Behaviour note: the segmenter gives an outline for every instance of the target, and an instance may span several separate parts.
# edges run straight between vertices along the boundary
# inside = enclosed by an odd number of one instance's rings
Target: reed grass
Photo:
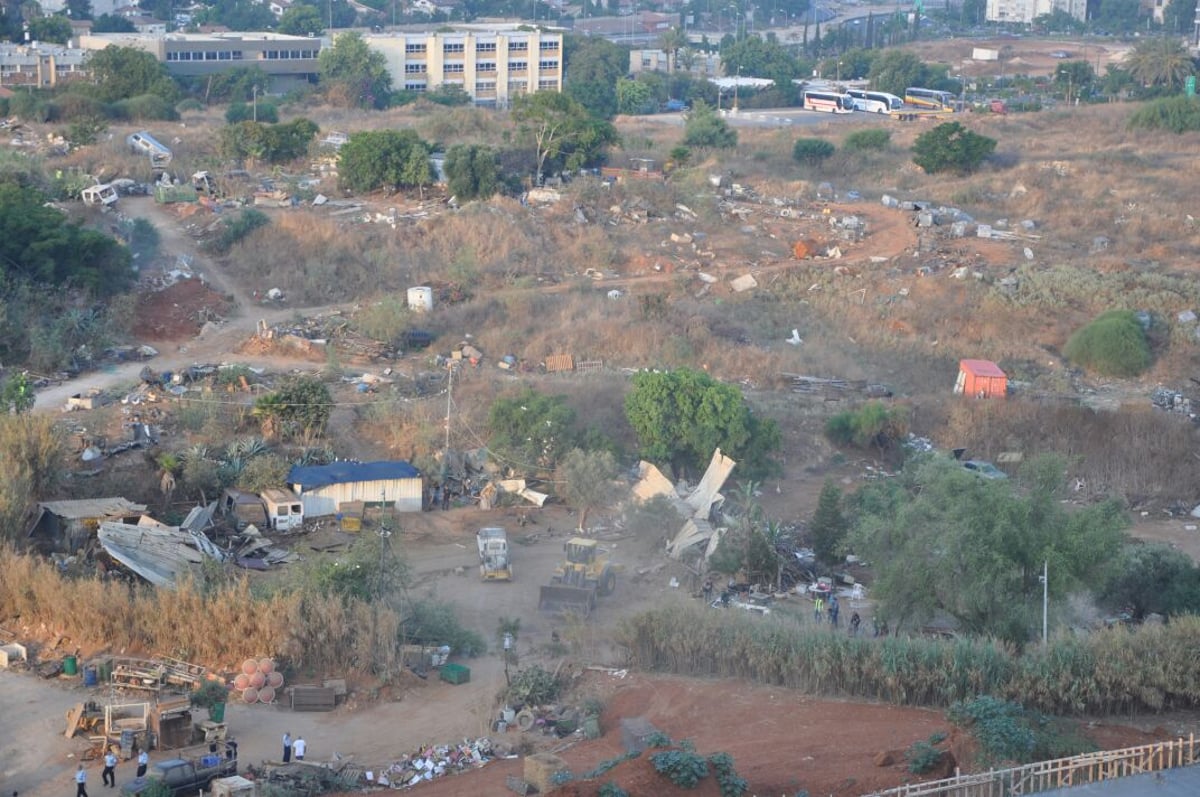
[[[644,612],[621,623],[617,640],[628,649],[634,666],[684,675],[741,678],[821,694],[879,700],[895,704],[943,707],[984,694],[1015,701],[1045,714],[1118,714],[1191,708],[1200,705],[1200,672],[1193,663],[1200,640],[1200,617],[1180,617],[1165,626],[1108,629],[1082,636],[1061,635],[1045,647],[1021,652],[991,639],[857,638],[799,627],[771,618],[755,619],[738,612],[716,612],[685,605],[669,605]]]

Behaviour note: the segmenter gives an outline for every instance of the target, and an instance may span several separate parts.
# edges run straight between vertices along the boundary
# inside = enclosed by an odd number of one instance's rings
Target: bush
[[[689,147],[736,148],[738,138],[736,131],[729,127],[725,120],[718,115],[716,110],[701,100],[697,100],[688,115],[685,124],[685,132],[682,144]]]
[[[1186,96],[1177,96],[1150,101],[1145,104],[1131,116],[1127,126],[1132,130],[1139,129],[1160,129],[1179,134],[1186,132],[1200,131],[1200,99]]]
[[[221,232],[210,244],[211,249],[218,253],[226,253],[236,244],[255,230],[270,223],[269,217],[261,211],[253,209],[244,209],[235,217],[225,219]]]
[[[825,434],[833,442],[840,445],[852,445],[862,448],[874,447],[882,451],[893,447],[905,437],[908,431],[907,412],[903,407],[889,408],[881,402],[872,401],[855,410],[843,411],[829,418],[825,426]]]
[[[704,758],[692,750],[668,750],[651,755],[649,760],[657,772],[667,777],[672,783],[681,788],[690,789],[695,787],[699,781],[708,775],[708,764]]]
[[[558,698],[561,690],[561,684],[552,673],[539,666],[535,665],[520,671],[513,676],[507,692],[507,697],[511,703],[537,706],[552,703]]]
[[[941,758],[942,754],[930,741],[920,740],[910,746],[905,755],[908,764],[907,768],[910,773],[917,774],[924,774],[936,767]]]
[[[178,114],[171,101],[157,94],[146,94],[118,101],[108,106],[108,113],[113,118],[133,120],[161,120],[172,121],[178,119]]]
[[[947,711],[948,718],[955,724],[970,730],[979,744],[981,756],[985,763],[994,764],[1005,762],[1021,763],[1029,760],[1036,746],[1035,734],[1029,726],[1024,710],[1019,703],[999,700],[986,694],[971,700],[956,702]]]
[[[800,138],[794,143],[792,156],[795,161],[810,166],[816,165],[832,156],[835,152],[835,145],[823,139],[811,138]]]
[[[1107,376],[1130,377],[1140,374],[1150,366],[1152,357],[1144,328],[1133,311],[1123,310],[1106,312],[1073,334],[1064,348],[1064,353],[1069,360],[1087,369]]]
[[[616,783],[609,781],[602,785],[597,792],[598,797],[629,797],[629,794]]]
[[[844,139],[843,150],[855,152],[885,150],[891,145],[891,131],[879,128],[860,130],[851,133]]]
[[[246,121],[256,121],[264,123],[278,123],[278,110],[274,103],[264,101],[253,104],[241,102],[234,102],[228,108],[225,115],[226,123],[231,124]]]
[[[713,770],[721,792],[722,797],[742,797],[748,789],[748,782],[735,771],[733,758],[728,753],[720,752],[709,755],[707,759]]]
[[[941,124],[917,137],[913,147],[913,162],[929,174],[948,171],[960,174],[968,174],[976,170],[994,150],[997,144],[995,140],[970,131],[958,122]]]

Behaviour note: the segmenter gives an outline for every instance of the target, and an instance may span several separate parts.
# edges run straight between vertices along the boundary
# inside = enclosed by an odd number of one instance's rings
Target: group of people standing
[[[105,787],[115,788],[116,783],[115,772],[118,761],[118,755],[110,748],[103,757],[104,765],[102,772],[102,782]],[[87,774],[84,765],[80,763],[75,774],[76,789],[76,797],[88,797],[86,786]],[[146,773],[149,762],[148,751],[142,750],[138,753],[136,777],[143,777]]]
[[[826,617],[830,625],[835,629],[839,627],[840,606],[836,595],[831,594],[827,603],[819,594],[814,601],[814,621],[818,624],[822,623]],[[858,612],[853,611],[849,621],[849,635],[858,636],[862,620]]]
[[[294,741],[289,732],[285,732],[282,739],[283,751],[282,763],[288,763],[294,758],[299,761],[303,761],[306,753],[306,742],[302,736],[298,736]]]

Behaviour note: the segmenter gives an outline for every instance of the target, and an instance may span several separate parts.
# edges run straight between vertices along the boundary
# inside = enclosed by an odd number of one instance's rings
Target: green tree
[[[1100,598],[1103,604],[1115,611],[1130,609],[1135,620],[1143,620],[1147,614],[1156,613],[1169,616],[1186,613],[1193,614],[1200,611],[1200,572],[1189,556],[1165,544],[1151,543],[1136,543],[1125,546],[1112,568],[1112,572],[1100,591]]]
[[[668,73],[674,74],[679,51],[689,46],[690,42],[685,32],[679,26],[674,26],[663,32],[659,38],[659,47],[667,54]]]
[[[1130,129],[1162,129],[1178,134],[1187,132],[1200,131],[1200,99],[1183,95],[1161,98],[1144,103],[1130,118],[1128,125]]]
[[[565,93],[537,92],[518,97],[513,104],[512,116],[522,136],[534,144],[536,163],[536,182],[540,185],[547,169],[556,170],[562,168],[574,171],[598,160],[604,147],[616,141],[616,131],[610,123],[590,116],[584,106]]]
[[[563,92],[577,102],[591,114],[599,119],[611,119],[617,112],[616,82],[629,72],[629,55],[626,49],[601,37],[566,36],[564,42],[564,62],[565,76]]]
[[[514,397],[496,399],[489,408],[489,449],[497,453],[506,466],[528,473],[555,469],[561,459],[573,446],[575,438],[573,431],[576,414],[566,402],[566,397],[547,395],[526,387]]]
[[[1072,335],[1064,348],[1064,353],[1069,360],[1089,370],[1109,376],[1124,377],[1136,376],[1146,370],[1152,362],[1152,354],[1142,325],[1133,311],[1119,310],[1104,313]]]
[[[1127,57],[1124,64],[1134,79],[1145,87],[1159,87],[1175,90],[1181,88],[1186,78],[1194,73],[1194,66],[1190,56],[1182,41],[1172,37],[1154,37],[1141,40]]]
[[[32,408],[36,400],[33,385],[26,372],[7,374],[0,384],[0,414],[20,414],[26,412]]]
[[[73,283],[103,297],[118,293],[132,283],[133,275],[130,252],[111,237],[71,222],[61,211],[47,205],[48,197],[35,189],[22,187],[12,182],[0,182],[0,277],[6,279],[27,279],[33,282],[58,287]]]
[[[137,30],[136,26],[128,19],[118,15],[102,14],[94,20],[92,28],[92,33],[135,33]]]
[[[1018,480],[983,480],[948,457],[932,455],[911,458],[896,478],[866,484],[854,498],[856,521],[850,538],[853,551],[875,563],[877,577],[871,594],[880,602],[881,615],[902,622],[922,623],[943,612],[955,618],[964,631],[1022,643],[1040,626],[1043,562],[1048,562],[1050,599],[1055,602],[1100,580],[1122,545],[1128,520],[1117,499],[1073,509],[1063,504],[1065,463],[1055,456],[1041,456],[1027,462]]]
[[[424,185],[429,180],[429,147],[412,129],[401,130],[382,130],[353,133],[339,151],[339,184],[346,190],[364,192],[384,188],[391,191],[420,185],[413,178],[423,176],[419,173],[423,165]]]
[[[206,102],[238,102],[249,103],[262,96],[271,84],[270,76],[258,66],[236,67],[204,78],[202,83],[203,95]]]
[[[842,511],[842,490],[830,479],[826,479],[818,500],[818,504],[810,524],[810,532],[813,549],[818,561],[827,564],[833,564],[838,561],[840,548],[849,528],[849,523]]]
[[[891,141],[891,131],[879,128],[869,128],[855,131],[847,135],[843,143],[843,147],[846,151],[855,152],[885,151],[889,148]]]
[[[903,97],[907,87],[926,85],[931,75],[929,67],[914,54],[905,50],[889,49],[884,51],[873,60],[868,77],[871,85],[876,90],[891,93]]]
[[[385,57],[382,53],[372,50],[358,32],[348,32],[336,36],[332,47],[321,50],[319,57],[319,72],[321,84],[327,88],[326,95],[331,103],[348,107],[369,108],[383,108],[387,106],[392,87],[392,82]]]
[[[626,115],[636,115],[648,113],[653,109],[654,100],[651,87],[647,84],[640,81],[621,78],[616,82],[617,112]]]
[[[93,20],[93,8],[90,0],[67,0],[64,4],[64,10],[65,14],[69,19],[80,20]]]
[[[461,201],[490,198],[498,190],[499,184],[496,161],[496,153],[489,146],[458,144],[450,148],[446,153],[445,166],[449,192]]]
[[[739,472],[746,478],[755,478],[771,471],[775,466],[770,457],[780,447],[780,432],[774,421],[757,417],[746,403],[741,391],[735,386],[718,382],[705,372],[684,368],[671,371],[655,372],[640,372],[633,377],[632,388],[626,397],[625,415],[636,434],[644,457],[653,461],[669,463],[677,474],[695,468],[705,467],[716,448],[739,462]]]
[[[717,112],[714,108],[701,100],[697,100],[686,117],[683,144],[690,147],[710,147],[720,149],[729,149],[737,146],[738,135]]]
[[[574,447],[566,454],[558,468],[558,480],[565,485],[566,498],[579,512],[578,530],[584,534],[587,529],[587,516],[592,508],[606,504],[615,494],[615,480],[618,469],[614,455],[608,451],[587,451]]]
[[[949,171],[960,174],[968,174],[976,170],[994,150],[997,144],[996,140],[971,131],[958,122],[941,123],[919,136],[913,146],[913,162],[929,174]]]
[[[280,18],[278,29],[280,33],[301,36],[317,36],[323,34],[325,29],[322,15],[318,9],[310,5],[293,5],[285,11]]]
[[[1057,64],[1054,75],[1054,85],[1063,91],[1066,102],[1071,103],[1078,97],[1084,96],[1096,78],[1095,72],[1090,64],[1085,61],[1068,61]]]
[[[726,75],[766,78],[779,82],[788,82],[801,76],[799,61],[785,48],[779,42],[754,36],[744,36],[721,47],[721,60]]]
[[[31,19],[28,24],[28,32],[31,39],[38,41],[64,44],[71,38],[73,31],[69,20],[64,16],[56,14]]]
[[[155,95],[173,103],[179,97],[178,88],[168,73],[164,64],[160,63],[153,54],[136,48],[110,45],[103,50],[91,53],[87,62],[93,78],[87,88],[87,93],[102,102],[108,103],[145,95]]]
[[[196,14],[193,21],[199,25],[223,25],[234,31],[266,30],[275,26],[277,20],[266,4],[248,0],[216,0],[205,9]],[[155,14],[170,13],[170,3],[164,3],[165,8],[156,8]]]
[[[1169,0],[1164,10],[1163,17],[1163,30],[1178,34],[1191,32],[1193,28],[1197,4],[1196,0]]]
[[[246,121],[254,121],[264,123],[278,123],[278,110],[274,103],[268,102],[244,103],[246,102],[237,101],[230,104],[225,113],[225,120],[227,124],[234,124]]]
[[[830,157],[835,153],[835,145],[831,142],[817,138],[799,138],[794,142],[792,157],[797,162],[811,167],[819,164]]]
[[[287,439],[320,437],[324,431],[333,408],[333,399],[328,387],[315,377],[298,377],[287,382],[278,390],[257,399],[252,410],[253,415],[260,420],[265,438],[278,437]]]
[[[901,406],[890,407],[879,401],[871,401],[854,410],[847,410],[833,415],[825,422],[825,435],[838,445],[852,445],[862,448],[874,448],[882,453],[897,446],[908,433],[908,421],[907,410]]]

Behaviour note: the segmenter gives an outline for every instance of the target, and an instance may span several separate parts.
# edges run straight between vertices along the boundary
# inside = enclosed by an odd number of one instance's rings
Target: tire
[[[876,112],[879,115],[881,115],[885,113],[886,112],[882,109],[877,109]]]
[[[615,591],[616,583],[616,574],[610,569],[603,571],[598,587],[598,593],[605,596],[610,595]]]

